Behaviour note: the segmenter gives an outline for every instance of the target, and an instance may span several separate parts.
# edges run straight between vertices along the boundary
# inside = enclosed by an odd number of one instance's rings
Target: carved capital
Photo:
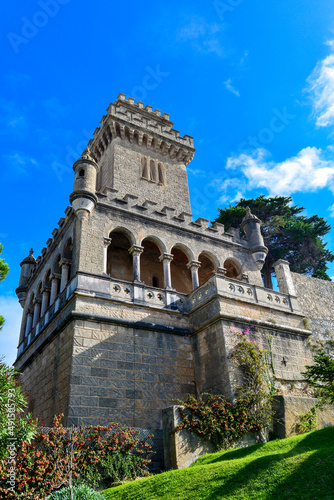
[[[108,247],[111,243],[112,239],[110,238],[108,238],[104,237],[104,247]]]
[[[159,260],[160,262],[169,261],[171,262],[172,261],[174,257],[173,254],[164,253],[160,255]]]
[[[144,247],[137,245],[132,245],[130,249],[129,248],[129,253],[134,256],[139,256],[144,251]]]
[[[55,280],[59,280],[61,279],[61,275],[59,274],[53,273],[50,275],[50,279],[51,281]]]
[[[72,261],[70,259],[62,258],[59,263],[59,266],[62,267],[68,266],[68,267],[70,266]]]
[[[199,261],[195,261],[193,260],[189,262],[186,267],[187,267],[187,269],[195,268],[199,268],[201,267],[201,263]]]

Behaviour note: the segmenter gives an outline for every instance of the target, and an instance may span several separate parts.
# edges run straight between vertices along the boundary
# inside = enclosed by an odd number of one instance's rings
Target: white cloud
[[[178,34],[178,39],[185,42],[194,49],[204,54],[208,54],[213,53],[220,57],[225,55],[225,49],[221,39],[221,33],[223,29],[222,25],[216,23],[210,24],[201,18],[194,17],[189,24],[181,28]]]
[[[225,88],[234,94],[239,97],[240,95],[239,91],[233,87],[231,78],[224,82],[223,83],[225,87]]]
[[[20,329],[22,314],[22,309],[16,297],[8,296],[0,297],[0,314],[5,318],[5,322],[3,328],[0,332],[0,356],[5,356],[5,360],[6,364],[10,365],[15,361],[17,352],[17,347],[19,339]]]
[[[198,169],[194,169],[188,168],[187,170],[188,174],[195,176],[201,176],[205,177],[206,176],[206,172],[202,170]]]
[[[11,154],[3,155],[3,158],[9,167],[11,172],[17,175],[21,175],[25,176],[31,174],[34,169],[39,168],[38,162],[32,157],[23,154],[17,153]]]
[[[323,188],[329,188],[334,194],[334,160],[333,153],[329,150],[323,150],[312,147],[307,147],[299,152],[296,156],[287,159],[281,162],[275,162],[270,159],[269,151],[262,149],[255,150],[253,154],[241,154],[237,156],[232,156],[227,159],[226,169],[238,171],[238,175],[220,183],[220,189],[222,193],[221,201],[225,201],[232,189],[238,191],[238,197],[234,197],[232,201],[243,196],[246,191],[257,188],[264,188],[270,196],[283,195],[290,195],[296,192],[307,192],[316,191]]]
[[[317,126],[324,127],[334,124],[334,44],[333,41],[328,43],[331,48],[331,54],[317,64],[317,65],[307,80],[308,85],[307,90],[310,94],[313,108],[313,115],[316,121]]]
[[[328,210],[330,211],[330,217],[334,217],[334,204],[331,206],[330,206]]]

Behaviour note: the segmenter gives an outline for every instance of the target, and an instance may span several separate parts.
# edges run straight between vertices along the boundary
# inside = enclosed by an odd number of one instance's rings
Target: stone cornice
[[[161,116],[161,110],[153,110],[151,106],[143,107],[143,103],[136,102],[130,96],[126,101],[124,94],[120,94],[118,98],[115,102],[110,104],[107,110],[108,114],[103,116],[100,127],[97,128],[94,133],[94,138],[89,141],[88,145],[95,160],[98,162],[104,152],[109,146],[111,142],[117,138],[131,142],[149,149],[161,152],[164,156],[168,156],[176,161],[182,162],[186,165],[192,160],[195,152],[193,145],[193,138],[188,135],[180,136],[178,131],[172,128],[173,124],[169,119],[169,115],[165,113]]]

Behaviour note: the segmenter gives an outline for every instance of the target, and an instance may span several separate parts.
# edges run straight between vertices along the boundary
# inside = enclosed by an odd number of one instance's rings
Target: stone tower
[[[275,370],[283,392],[287,384],[298,379],[306,361],[310,359],[303,319],[293,288],[288,264],[284,262],[284,273],[280,272],[281,293],[263,288],[261,270],[266,254],[260,230],[260,221],[248,211],[243,222],[247,238],[241,239],[238,228],[226,232],[221,224],[211,224],[204,218],[192,219],[186,169],[194,154],[193,139],[176,131],[167,114],[120,94],[115,102],[111,104],[83,154],[74,164],[74,184],[69,206],[36,261],[32,254],[22,262],[22,273],[17,293],[23,309],[22,325],[15,367],[23,372],[23,382],[29,391],[31,408],[49,425],[54,414],[64,413],[67,424],[106,424],[115,420],[128,425],[150,429],[161,428],[161,409],[172,404],[175,398],[185,398],[195,381],[198,391],[222,392],[231,398],[234,373],[228,355],[235,341],[234,329],[253,324],[256,340],[267,348],[268,336],[273,336]],[[282,358],[290,360],[287,365],[282,364]]]

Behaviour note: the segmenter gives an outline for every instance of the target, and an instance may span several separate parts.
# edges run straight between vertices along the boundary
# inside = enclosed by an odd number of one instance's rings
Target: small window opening
[[[156,166],[154,160],[150,160],[150,179],[152,182],[156,182]]]
[[[81,169],[79,172],[79,177],[84,177],[85,176],[85,172],[84,169]]]
[[[159,288],[159,278],[157,277],[153,277],[152,282],[152,286],[158,288]]]

